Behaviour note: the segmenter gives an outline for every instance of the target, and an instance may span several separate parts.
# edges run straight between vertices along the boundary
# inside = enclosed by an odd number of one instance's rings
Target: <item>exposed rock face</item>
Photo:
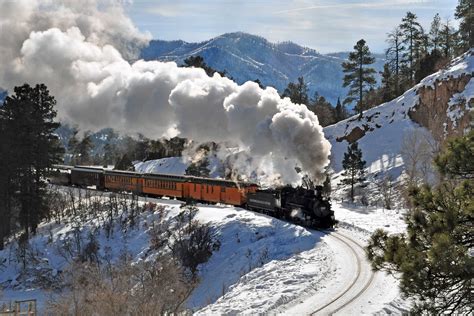
[[[335,139],[339,142],[344,141],[342,140],[347,140],[348,143],[352,143],[357,141],[357,140],[361,138],[365,135],[366,131],[364,128],[364,130],[357,126],[348,134],[342,137]]]
[[[414,121],[430,130],[435,139],[442,141],[444,138],[457,135],[461,133],[469,126],[471,120],[469,112],[473,104],[466,104],[466,100],[463,99],[453,100],[456,94],[464,91],[466,86],[471,79],[470,75],[465,74],[457,78],[449,78],[449,80],[437,81],[431,86],[422,86],[417,92],[419,99],[418,103],[408,112],[409,117]],[[455,119],[447,114],[452,111],[458,112]]]

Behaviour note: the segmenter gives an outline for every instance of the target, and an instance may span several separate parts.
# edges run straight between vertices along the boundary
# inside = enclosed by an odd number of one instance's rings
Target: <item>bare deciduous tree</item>
[[[427,182],[432,172],[432,162],[434,155],[434,145],[427,131],[420,129],[415,129],[404,134],[402,141],[401,152],[404,163],[405,172],[409,186],[417,185],[422,182]]]

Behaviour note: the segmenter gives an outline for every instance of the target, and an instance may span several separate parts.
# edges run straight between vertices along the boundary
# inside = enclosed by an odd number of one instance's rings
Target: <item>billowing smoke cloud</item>
[[[141,133],[151,138],[168,137],[178,135],[198,141],[214,141],[232,145],[232,152],[221,145],[219,155],[231,160],[233,169],[242,176],[264,182],[299,183],[303,175],[308,175],[317,182],[322,181],[324,169],[329,163],[330,144],[324,137],[318,118],[303,105],[293,104],[287,99],[281,99],[276,90],[272,88],[261,89],[256,83],[248,82],[240,86],[228,79],[217,74],[209,78],[202,69],[180,68],[174,63],[135,61],[137,49],[146,43],[148,37],[140,33],[123,13],[123,9],[115,2],[107,2],[62,0],[58,1],[2,1],[0,7],[0,52],[2,56],[0,67],[0,86],[9,89],[18,84],[44,82],[58,101],[58,114],[61,121],[76,124],[83,129],[95,130],[108,127],[127,133]],[[304,171],[298,174],[295,167],[299,167]],[[239,154],[229,156],[230,152]]]

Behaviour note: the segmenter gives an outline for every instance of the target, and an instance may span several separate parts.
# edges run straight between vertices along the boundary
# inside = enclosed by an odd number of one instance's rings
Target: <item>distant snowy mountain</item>
[[[238,32],[225,34],[200,43],[190,43],[179,40],[175,41],[152,40],[147,47],[142,50],[141,58],[148,60],[174,61],[181,65],[188,56],[201,55],[207,64],[220,71],[225,71],[239,83],[259,79],[263,85],[274,87],[282,93],[289,82],[295,82],[299,76],[303,76],[308,85],[312,97],[316,91],[334,104],[338,97],[344,98],[347,90],[342,87],[343,74],[341,64],[347,57],[348,53],[319,54],[316,50],[300,46],[292,42],[272,43],[262,37],[244,33]],[[378,72],[383,69],[384,55],[375,55],[376,61],[374,67]]]

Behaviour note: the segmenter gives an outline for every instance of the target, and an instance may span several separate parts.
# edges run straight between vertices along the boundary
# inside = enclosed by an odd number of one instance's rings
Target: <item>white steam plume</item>
[[[9,89],[24,82],[33,83],[44,82],[58,101],[58,114],[61,121],[78,124],[80,128],[95,130],[108,127],[127,133],[140,133],[153,138],[179,135],[199,142],[212,141],[235,144],[240,154],[231,157],[234,171],[245,177],[260,176],[259,182],[300,183],[302,175],[308,175],[317,182],[322,181],[324,169],[329,163],[330,144],[324,137],[318,118],[303,105],[294,104],[288,99],[281,99],[276,90],[272,88],[261,89],[256,83],[248,82],[240,86],[219,74],[209,77],[200,69],[178,67],[175,63],[133,61],[137,49],[146,43],[148,37],[138,32],[119,5],[111,1],[99,4],[95,1],[0,1],[0,52],[2,56],[0,67],[0,86]],[[220,157],[229,156],[228,152],[221,146]],[[298,174],[295,169],[298,165],[304,171]]]

